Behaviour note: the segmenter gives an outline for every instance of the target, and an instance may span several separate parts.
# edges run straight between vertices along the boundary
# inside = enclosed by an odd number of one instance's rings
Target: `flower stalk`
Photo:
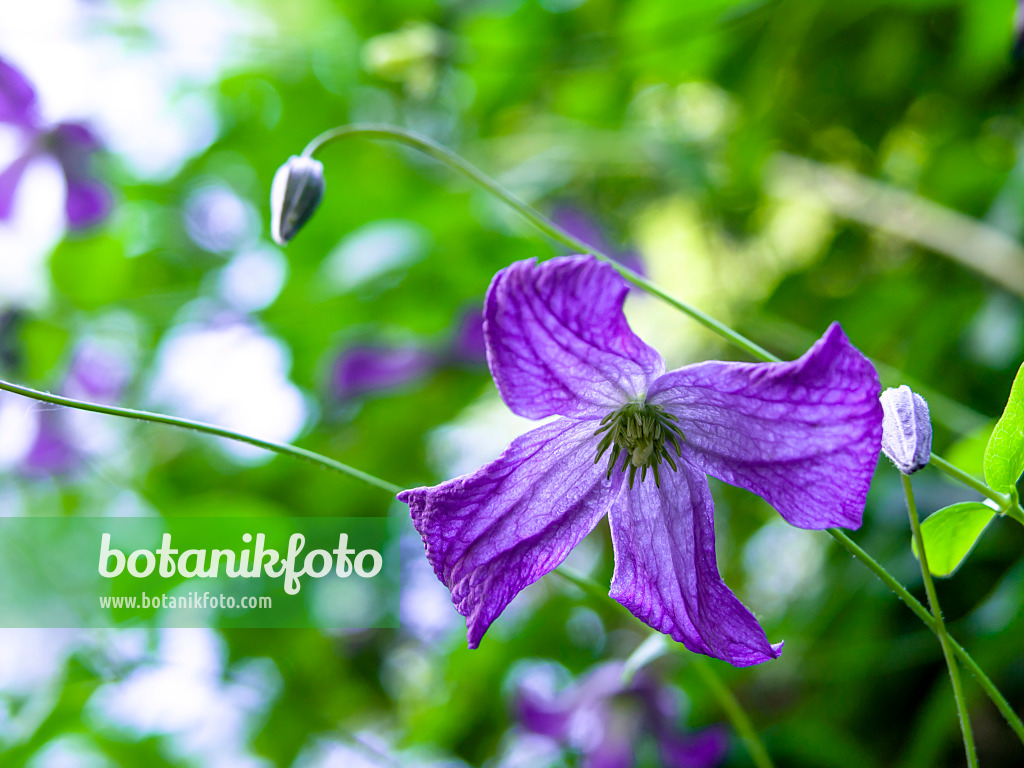
[[[911,528],[919,556],[919,563],[928,599],[934,618],[934,630],[939,639],[950,677],[957,708],[967,762],[970,768],[977,768],[978,762],[968,708],[962,686],[958,667],[942,614],[935,586],[928,566],[926,549],[924,544],[910,477],[906,474],[901,474]]]
[[[779,358],[720,321],[665,291],[656,284],[597,249],[591,247],[558,226],[479,169],[452,151],[425,136],[393,126],[376,124],[353,124],[340,126],[325,132],[313,139],[303,151],[303,157],[311,157],[324,147],[340,139],[358,137],[390,140],[413,148],[441,162],[501,199],[547,236],[581,254],[590,254],[610,264],[627,280],[648,293],[661,299],[756,358],[767,362],[782,362]]]
[[[0,380],[1,390],[46,403],[119,417],[167,425],[246,443],[284,455],[305,460],[327,469],[348,475],[394,495],[402,489],[397,485],[314,452],[291,445],[274,443],[216,426],[171,416],[87,402],[60,396]],[[936,631],[934,619],[925,607],[881,565],[841,530],[833,528],[826,531],[864,564],[904,602],[932,632]],[[954,652],[983,689],[1024,745],[1024,723],[992,681],[963,646],[950,636],[949,641]],[[578,586],[593,597],[616,605],[618,610],[624,610],[621,605],[610,599],[594,582],[561,566],[555,572]]]

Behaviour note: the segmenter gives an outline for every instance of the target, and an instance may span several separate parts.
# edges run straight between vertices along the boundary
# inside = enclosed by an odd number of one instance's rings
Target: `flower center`
[[[661,406],[634,401],[604,417],[595,435],[606,433],[599,444],[595,465],[610,448],[611,454],[608,461],[607,478],[611,477],[620,456],[624,456],[620,471],[624,472],[629,466],[629,487],[633,487],[636,474],[640,471],[642,483],[646,478],[648,470],[652,471],[656,485],[660,487],[660,465],[664,460],[674,471],[678,468],[670,453],[670,445],[674,448],[677,456],[681,456],[681,442],[685,442],[685,437],[678,425],[678,419],[664,410]]]

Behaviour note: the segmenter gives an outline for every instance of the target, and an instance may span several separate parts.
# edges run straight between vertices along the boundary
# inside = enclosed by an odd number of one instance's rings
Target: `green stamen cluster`
[[[678,425],[678,419],[660,406],[641,402],[632,402],[605,416],[594,435],[606,433],[599,444],[594,464],[598,463],[608,450],[612,449],[608,464],[607,477],[611,477],[620,456],[624,456],[620,470],[624,472],[629,466],[629,487],[633,487],[637,470],[641,472],[641,482],[645,481],[648,470],[652,471],[656,485],[660,488],[660,476],[659,467],[663,460],[676,472],[677,466],[670,453],[669,445],[673,446],[677,456],[681,456],[681,442],[685,442],[685,437]]]

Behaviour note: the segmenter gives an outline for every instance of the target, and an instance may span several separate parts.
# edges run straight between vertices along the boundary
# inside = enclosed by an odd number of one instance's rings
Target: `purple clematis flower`
[[[496,274],[485,299],[485,327],[489,366],[501,397],[516,414],[533,419],[560,417],[517,438],[499,458],[471,474],[438,485],[401,491],[438,578],[449,588],[457,610],[467,617],[468,644],[476,648],[487,629],[518,592],[550,571],[608,514],[616,562],[610,595],[646,623],[691,649],[743,667],[779,656],[781,644],[770,644],[756,619],[721,580],[716,561],[712,499],[706,474],[752,491],[772,504],[788,522],[801,528],[858,527],[880,448],[882,419],[877,372],[834,323],[800,360],[783,363],[704,362],[666,373],[661,356],[631,331],[622,310],[628,287],[612,267],[587,255],[516,263]]]
[[[339,400],[346,401],[384,390],[396,389],[418,380],[433,371],[437,366],[437,356],[430,350],[414,345],[395,347],[364,345],[349,348],[343,351],[335,361],[332,376],[332,391]]]
[[[524,728],[579,751],[584,768],[632,768],[636,759],[637,745],[643,735],[648,734],[656,740],[661,765],[665,768],[712,768],[720,763],[728,748],[728,736],[724,728],[714,726],[692,734],[680,733],[675,725],[679,716],[673,692],[642,672],[636,674],[630,683],[623,684],[623,663],[609,662],[593,669],[574,686],[560,694],[553,694],[522,685],[516,693],[514,705],[517,719]]]
[[[464,310],[447,345],[440,349],[433,345],[412,343],[399,346],[390,346],[379,344],[361,344],[344,349],[335,360],[332,368],[331,389],[335,398],[343,402],[402,388],[426,378],[438,370],[450,365],[482,365],[486,360],[486,355],[481,306],[475,305]]]
[[[88,227],[104,219],[110,211],[112,199],[108,188],[95,178],[91,171],[92,155],[101,147],[98,140],[86,125],[78,123],[61,123],[46,127],[40,119],[35,91],[22,73],[0,58],[0,122],[18,127],[27,137],[26,149],[0,174],[0,222],[10,218],[18,186],[26,170],[33,161],[43,156],[50,156],[59,164],[66,181],[65,212],[69,226],[76,229]]]
[[[35,440],[20,466],[21,473],[30,477],[50,477],[69,473],[78,468],[88,451],[79,448],[80,432],[76,435],[73,419],[78,415],[69,409],[45,411],[41,412]],[[113,403],[121,398],[130,381],[131,371],[127,361],[110,350],[92,343],[84,343],[76,351],[60,390],[66,395],[102,403]]]

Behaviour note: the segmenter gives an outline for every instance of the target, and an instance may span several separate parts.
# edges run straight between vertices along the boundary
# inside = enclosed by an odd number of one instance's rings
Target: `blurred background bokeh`
[[[835,319],[878,365],[886,385],[913,384],[930,400],[938,450],[973,472],[1024,351],[1024,78],[1012,59],[1014,0],[287,0],[33,0],[0,8],[0,315],[2,377],[76,397],[166,411],[320,451],[405,487],[435,482],[477,468],[527,426],[501,404],[484,364],[478,309],[492,274],[511,261],[561,252],[499,203],[436,164],[397,146],[353,139],[324,150],[328,194],[319,212],[285,251],[270,242],[267,199],[274,170],[318,132],[347,121],[389,122],[419,131],[462,153],[543,212],[784,357],[796,357]],[[525,591],[473,650],[410,525],[404,543],[401,630],[0,630],[0,765],[36,768],[462,766],[751,765],[718,705],[681,650],[654,661],[630,687],[608,683],[647,633],[553,576]],[[742,671],[713,663],[748,711],[778,766],[962,766],[954,705],[938,642],[902,604],[825,535],[788,528],[760,498],[714,483],[720,567],[726,580],[786,648],[780,660]],[[6,394],[0,397],[0,515],[407,515],[380,490],[302,463],[176,431],[46,408]],[[1019,711],[1024,704],[1024,530],[997,519],[962,569],[938,587],[952,629]],[[896,471],[881,462],[858,541],[923,598]],[[634,328],[675,366],[710,357],[743,358],[684,316],[634,290],[626,308]],[[983,766],[1021,766],[1022,747],[974,682],[966,681]],[[571,566],[607,584],[612,563],[604,524],[571,555]],[[974,496],[927,469],[914,478],[922,513]]]

